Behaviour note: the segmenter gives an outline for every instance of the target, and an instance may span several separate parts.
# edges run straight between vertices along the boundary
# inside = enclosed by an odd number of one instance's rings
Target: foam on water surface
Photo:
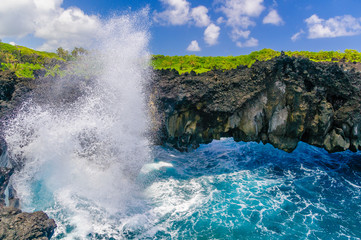
[[[211,144],[204,146],[192,153],[178,153],[171,150],[159,149],[156,159],[161,160],[169,159],[175,169],[174,171],[163,171],[159,179],[146,189],[147,196],[151,198],[153,207],[150,212],[156,216],[156,225],[166,230],[160,230],[157,234],[166,238],[183,239],[201,238],[210,239],[360,239],[361,231],[359,227],[361,207],[361,192],[359,188],[361,181],[361,173],[352,168],[352,161],[360,161],[361,157],[360,153],[349,153],[329,154],[325,151],[303,143],[291,154],[275,149],[271,146],[253,143],[236,143],[231,139],[221,141],[215,141]],[[177,157],[168,157],[172,154]]]
[[[231,138],[220,141],[214,141],[208,145],[203,145],[192,153],[182,153],[162,147],[152,147],[153,163],[145,164],[139,174],[136,183],[141,194],[137,196],[140,204],[136,205],[129,204],[125,211],[113,215],[87,199],[79,199],[67,192],[58,191],[48,195],[34,188],[40,197],[49,197],[37,208],[44,209],[57,220],[63,233],[57,236],[69,239],[76,237],[92,239],[271,239],[359,239],[361,235],[359,224],[361,220],[361,172],[353,167],[354,161],[360,161],[361,153],[347,153],[329,154],[325,151],[303,143],[291,154],[275,149],[271,146],[254,143],[236,143]],[[58,199],[53,204],[49,199],[53,197],[66,198],[67,206],[57,206]],[[40,186],[42,182],[38,181],[33,184]],[[86,226],[92,225],[91,232]]]

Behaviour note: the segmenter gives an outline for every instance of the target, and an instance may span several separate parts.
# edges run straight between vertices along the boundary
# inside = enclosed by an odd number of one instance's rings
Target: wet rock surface
[[[39,239],[43,240],[50,239],[53,234],[56,227],[55,221],[51,219],[43,212],[37,211],[39,212],[29,213],[21,212],[21,210],[15,208],[2,206],[0,209],[0,239],[9,240]]]
[[[43,240],[50,239],[53,234],[56,227],[55,221],[51,219],[43,212],[26,213],[21,211],[19,208],[19,202],[15,195],[14,197],[15,190],[9,184],[10,178],[14,172],[14,168],[8,167],[2,167],[0,166],[0,239],[7,240],[41,239]],[[6,145],[2,142],[0,150],[1,150],[1,158],[5,158]],[[5,206],[5,192],[8,187],[8,202],[9,206]]]
[[[14,169],[10,168],[0,167],[0,239],[9,240],[39,239],[45,240],[46,239],[50,239],[53,234],[56,227],[55,221],[49,218],[45,213],[40,211],[32,213],[27,213],[23,212],[19,209],[12,206],[5,206],[5,189],[7,188],[10,178],[14,171]],[[11,202],[16,202],[9,198],[10,205],[15,205]]]
[[[290,152],[296,148],[299,140],[325,149],[330,152],[343,151],[349,149],[353,151],[361,150],[361,98],[360,94],[361,86],[360,63],[319,63],[300,58],[291,58],[283,55],[277,58],[264,62],[256,62],[251,68],[241,67],[227,71],[216,70],[198,75],[194,73],[180,75],[173,70],[158,70],[151,87],[153,91],[151,97],[153,118],[158,131],[158,143],[168,145],[184,151],[223,137],[232,137],[237,141],[252,141],[269,143],[278,148]]]
[[[4,206],[5,204],[5,191],[8,185],[10,178],[13,173],[14,170],[12,168],[0,167],[0,206]]]

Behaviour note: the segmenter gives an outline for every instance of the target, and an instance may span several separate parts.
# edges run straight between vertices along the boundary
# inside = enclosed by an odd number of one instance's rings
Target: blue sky
[[[54,51],[59,46],[70,49],[76,46],[86,46],[95,31],[101,27],[102,20],[107,19],[116,14],[122,14],[128,11],[139,11],[145,7],[149,8],[150,35],[150,52],[154,54],[175,55],[195,54],[202,56],[222,56],[247,54],[253,51],[265,48],[271,48],[277,50],[306,50],[310,51],[355,49],[361,52],[361,0],[207,0],[155,0],[151,1],[135,0],[124,1],[100,0],[1,0],[0,9],[0,37],[3,42],[9,42],[42,50]]]

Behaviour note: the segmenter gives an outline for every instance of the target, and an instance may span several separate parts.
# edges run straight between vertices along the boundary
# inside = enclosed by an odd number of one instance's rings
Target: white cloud
[[[55,18],[49,19],[49,21],[41,27],[35,30],[35,36],[41,38],[51,40],[44,44],[41,48],[45,50],[49,48],[55,48],[58,46],[62,46],[66,48],[71,48],[71,46],[84,46],[89,40],[89,39],[99,28],[101,24],[98,18],[99,17],[86,15],[83,11],[77,8],[70,8],[63,11]]]
[[[211,46],[216,44],[218,43],[218,39],[220,32],[220,27],[212,23],[206,28],[206,30],[204,32],[204,39],[207,44]]]
[[[160,0],[166,8],[166,10],[162,12],[155,12],[154,17],[155,21],[165,25],[183,25],[187,23],[190,19],[189,13],[190,11],[190,3],[185,0]]]
[[[201,5],[191,9],[191,4],[186,0],[159,0],[164,4],[165,10],[161,12],[155,11],[153,19],[156,22],[163,25],[177,25],[194,24],[199,27],[204,27],[209,25],[211,21],[208,15],[208,9],[204,6]]]
[[[14,42],[9,42],[10,45],[15,46],[16,46],[16,43]]]
[[[187,51],[201,51],[201,48],[199,46],[197,41],[196,40],[192,40],[194,41],[191,41],[190,45],[187,47]]]
[[[294,41],[298,40],[301,36],[302,35],[305,33],[302,28],[300,31],[294,34],[291,38],[292,41]]]
[[[204,27],[209,25],[211,21],[208,15],[208,10],[206,7],[202,6],[198,6],[198,7],[193,8],[191,12],[191,15],[194,21],[195,21],[195,25],[200,27]]]
[[[277,11],[278,10],[272,9],[265,17],[263,20],[263,23],[266,24],[271,24],[279,26],[279,25],[283,25],[284,23],[284,22],[280,16],[279,15]]]
[[[250,38],[250,39],[244,42],[245,43],[237,42],[236,44],[237,46],[242,48],[245,47],[253,47],[258,46],[258,40],[254,38]]]
[[[251,19],[251,17],[258,17],[262,12],[265,8],[263,5],[263,0],[219,0],[217,1],[222,4],[218,9],[225,14],[227,18],[227,25],[235,27],[241,27],[245,29],[255,24]]]
[[[247,29],[252,26],[256,25],[252,18],[257,18],[265,10],[265,6],[263,4],[264,0],[214,0],[218,11],[222,12],[226,18],[226,24],[232,28],[230,35],[231,39],[236,42],[240,38],[247,39],[251,32]],[[243,43],[239,42],[235,43],[240,47],[250,47],[258,45],[258,40],[252,38]]]
[[[315,14],[305,20],[308,28],[308,38],[312,39],[319,38],[329,38],[345,36],[352,36],[356,35],[361,34],[361,18],[355,18],[349,15],[339,16],[332,18],[327,19],[327,20],[320,18]]]
[[[33,31],[35,27],[35,23],[33,21],[37,14],[35,10],[36,8],[35,2],[30,0],[23,0],[19,1],[9,0],[2,0],[0,6],[0,38],[7,37],[23,37],[29,34]]]
[[[39,38],[44,39],[44,44],[39,48],[42,50],[54,51],[59,46],[70,49],[76,46],[87,47],[89,43],[89,38],[91,38],[101,24],[99,18],[94,15],[87,15],[81,10],[77,8],[71,8],[63,9],[61,6],[64,0],[2,0],[0,7],[0,37],[14,37],[21,38],[31,34]]]
[[[237,29],[233,29],[231,33],[231,39],[234,41],[238,40],[239,38],[243,38],[247,39],[249,36],[251,32],[248,30],[245,31]]]

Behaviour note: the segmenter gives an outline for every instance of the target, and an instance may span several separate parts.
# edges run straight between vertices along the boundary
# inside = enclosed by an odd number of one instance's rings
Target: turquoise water
[[[191,153],[181,153],[175,150],[158,147],[152,149],[154,162],[144,166],[136,181],[137,193],[129,197],[126,207],[122,206],[122,212],[109,214],[93,203],[76,196],[68,197],[74,200],[66,203],[72,206],[57,203],[58,193],[44,187],[45,178],[33,183],[34,198],[28,206],[37,209],[45,209],[49,215],[57,220],[59,227],[54,238],[63,239],[143,239],[361,239],[361,152],[355,153],[348,152],[329,154],[323,150],[303,143],[291,154],[275,149],[271,146],[254,143],[237,143],[230,139],[223,139],[201,147]]]

